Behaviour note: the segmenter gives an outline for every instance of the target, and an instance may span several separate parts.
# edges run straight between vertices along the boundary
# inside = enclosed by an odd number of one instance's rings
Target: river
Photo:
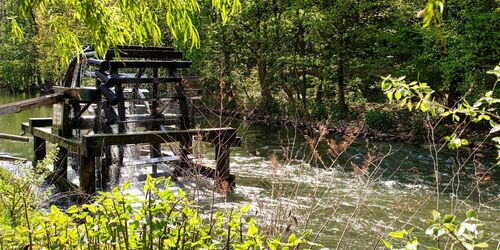
[[[317,242],[331,249],[363,249],[382,248],[381,237],[394,230],[415,227],[415,233],[423,244],[428,244],[428,237],[423,233],[427,227],[425,220],[431,216],[431,211],[439,205],[441,213],[456,212],[459,219],[464,219],[466,210],[474,208],[485,222],[484,227],[492,250],[500,242],[500,167],[494,166],[495,160],[487,157],[481,161],[491,178],[479,187],[474,178],[474,164],[466,164],[463,170],[456,174],[451,170],[456,163],[456,153],[447,150],[439,156],[438,167],[440,171],[439,197],[435,190],[434,162],[426,145],[413,145],[398,143],[367,142],[360,138],[356,139],[345,153],[336,161],[331,160],[328,153],[330,147],[322,140],[317,147],[318,158],[314,157],[301,131],[292,128],[255,125],[235,120],[231,125],[239,128],[239,136],[243,136],[243,145],[231,150],[231,172],[237,176],[237,185],[233,193],[227,196],[211,195],[209,181],[199,181],[197,186],[190,182],[178,183],[192,193],[202,206],[209,207],[215,200],[215,206],[224,209],[228,209],[250,203],[252,208],[250,212],[268,232],[312,228],[312,238],[317,237]],[[51,107],[42,107],[15,114],[0,116],[0,133],[21,134],[20,124],[32,117],[51,117]],[[0,153],[20,157],[31,158],[33,146],[29,143],[12,142],[0,139]],[[0,104],[31,98],[28,94],[14,93],[0,89]],[[214,153],[201,146],[198,152],[207,156],[206,163],[213,163]],[[327,139],[342,141],[338,136],[328,135]],[[367,169],[362,169],[366,159],[371,159]],[[137,181],[135,191],[141,190]],[[459,159],[463,160],[468,156],[464,154]],[[358,166],[360,171],[352,170]]]

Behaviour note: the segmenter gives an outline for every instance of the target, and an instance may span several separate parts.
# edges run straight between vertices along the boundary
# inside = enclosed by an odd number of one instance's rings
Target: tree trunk
[[[337,75],[338,79],[337,86],[338,103],[343,111],[346,112],[348,109],[345,99],[345,93],[344,72],[344,55],[345,45],[344,36],[344,32],[339,30],[338,33],[338,47],[337,52],[338,60]]]
[[[321,75],[320,81],[318,86],[316,90],[316,94],[315,101],[318,103],[323,103],[323,76]]]
[[[268,104],[268,103],[272,103],[273,101],[272,95],[271,95],[269,86],[267,82],[267,71],[266,62],[265,60],[261,58],[257,58],[257,63],[259,79],[259,84],[261,88],[261,92],[262,102]]]

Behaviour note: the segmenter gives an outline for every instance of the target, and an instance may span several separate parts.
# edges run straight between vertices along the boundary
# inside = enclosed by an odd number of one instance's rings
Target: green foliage
[[[391,129],[395,127],[397,123],[397,117],[395,113],[391,111],[387,111],[380,109],[374,109],[372,110],[367,110],[365,114],[365,122],[368,127],[382,131],[386,131]]]
[[[25,246],[36,249],[42,248],[51,249],[107,249],[111,248],[130,249],[276,249],[290,249],[302,244],[316,245],[308,242],[310,231],[299,235],[291,233],[284,243],[279,236],[268,238],[260,233],[255,220],[245,215],[249,209],[249,205],[243,207],[238,210],[214,211],[213,216],[207,217],[200,215],[195,204],[188,200],[185,193],[179,188],[175,193],[169,186],[169,180],[155,179],[148,176],[142,190],[145,197],[139,198],[127,192],[130,183],[126,183],[120,188],[115,188],[110,192],[103,192],[96,196],[94,202],[80,206],[72,205],[64,212],[55,206],[51,206],[48,212],[29,211],[23,222],[16,225],[3,223],[0,232],[0,245],[4,248],[21,248]]]
[[[0,166],[0,222],[2,229],[0,229],[0,236],[5,228],[18,227],[30,227],[29,223],[27,223],[27,219],[40,208],[40,206],[47,197],[50,189],[40,193],[39,187],[44,182],[47,175],[48,166],[55,160],[57,153],[57,149],[55,146],[54,149],[50,150],[44,159],[45,160],[40,161],[35,168],[30,170],[24,169],[22,173],[12,173]]]
[[[334,121],[338,121],[348,119],[346,120],[351,120],[356,119],[359,115],[357,111],[353,110],[344,111],[342,105],[336,102],[334,102],[328,106],[328,113],[330,118]]]
[[[488,134],[493,135],[500,131],[500,117],[497,113],[497,109],[500,99],[493,96],[496,85],[500,80],[500,65],[487,72],[496,76],[497,80],[492,90],[485,93],[471,104],[466,100],[459,103],[452,108],[443,105],[433,99],[431,95],[435,92],[425,83],[419,83],[415,81],[407,84],[404,77],[396,78],[390,76],[382,77],[381,89],[385,92],[390,102],[394,100],[398,101],[401,107],[406,106],[410,111],[415,108],[423,112],[430,112],[432,116],[451,117],[453,121],[458,122],[462,119],[461,116],[469,118],[472,122],[477,123],[483,121],[487,121],[491,128]],[[455,149],[468,144],[467,140],[459,138],[456,134],[444,138],[448,143],[449,149]],[[500,137],[493,137],[493,141],[495,142],[498,149],[498,157],[500,160]]]
[[[449,249],[455,249],[458,247],[469,250],[478,249],[484,249],[489,247],[483,231],[480,229],[483,224],[480,220],[475,217],[475,213],[471,210],[466,212],[466,219],[459,222],[454,214],[447,214],[443,216],[436,210],[432,211],[432,217],[428,221],[429,227],[425,230],[425,234],[432,237],[432,241],[436,243],[435,247],[429,247],[426,249],[441,249],[440,242],[447,242],[441,240],[449,240],[450,244]],[[416,236],[412,236],[413,228],[406,230],[388,233],[388,237],[398,242],[392,243],[385,239],[382,240],[387,249],[393,249],[416,250],[420,244]],[[396,244],[401,246],[400,248],[395,246]]]
[[[323,120],[328,118],[328,112],[327,107],[324,103],[320,102],[315,102],[311,105],[313,109],[313,113],[312,111],[314,117],[320,120]]]
[[[118,1],[97,1],[93,0],[83,1],[78,0],[62,1],[45,0],[41,1],[24,0],[20,1],[19,12],[20,16],[25,18],[39,12],[51,12],[49,22],[50,29],[56,36],[56,47],[58,52],[68,61],[75,51],[81,56],[83,52],[83,45],[90,42],[98,56],[104,56],[108,48],[121,44],[129,44],[133,43],[144,44],[148,43],[157,44],[162,44],[162,32],[159,27],[159,20],[164,19],[173,38],[181,38],[184,43],[190,42],[192,47],[199,46],[199,35],[193,23],[192,16],[199,12],[199,4],[197,0],[179,1],[170,0],[154,1],[140,1],[136,0]],[[231,1],[212,1],[212,8],[221,15],[225,23],[230,15],[236,13],[240,5],[238,0]],[[85,30],[84,37],[80,37],[74,28],[75,23]],[[15,31],[21,30],[13,17],[11,25]],[[61,6],[66,10],[61,13],[50,11]],[[14,38],[23,39],[19,32],[14,32]]]

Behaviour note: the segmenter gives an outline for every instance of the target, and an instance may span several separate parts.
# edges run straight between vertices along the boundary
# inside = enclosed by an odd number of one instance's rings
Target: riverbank
[[[310,114],[288,115],[281,113],[268,113],[256,110],[235,110],[225,111],[221,113],[217,110],[213,109],[205,109],[207,112],[228,117],[232,117],[261,125],[284,126],[289,126],[297,128],[307,133],[318,132],[321,126],[326,126],[330,134],[344,134],[349,131],[354,127],[360,127],[359,132],[359,136],[363,138],[367,138],[382,142],[396,142],[418,144],[428,140],[428,128],[426,115],[418,111],[411,112],[406,109],[397,108],[388,104],[372,103],[355,105],[349,107],[349,111],[343,115],[331,115],[327,118],[323,119],[319,119]],[[455,125],[446,121],[439,121],[441,126],[433,131],[437,139],[451,134],[456,127]],[[481,129],[481,125],[477,125],[464,130],[465,136],[475,139],[482,139],[477,132]],[[433,123],[438,122],[438,118],[430,118]]]

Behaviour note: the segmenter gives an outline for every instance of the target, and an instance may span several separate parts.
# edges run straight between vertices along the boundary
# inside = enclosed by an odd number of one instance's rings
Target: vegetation
[[[447,214],[443,216],[438,211],[434,210],[432,212],[432,218],[428,219],[429,227],[425,230],[426,235],[430,235],[435,242],[435,246],[426,249],[437,250],[441,249],[442,245],[449,245],[451,250],[460,247],[468,250],[489,248],[489,246],[485,239],[484,231],[481,230],[482,222],[475,217],[474,211],[470,210],[466,212],[466,218],[463,222],[458,221],[455,215],[451,214]],[[412,234],[414,228],[388,233],[389,238],[395,239],[401,247],[400,248],[392,244],[386,240],[382,240],[387,249],[397,249],[410,250],[417,249],[420,244],[417,237]],[[443,241],[447,242],[445,244],[439,243]]]
[[[438,18],[431,18],[437,14],[429,11],[433,4],[423,10],[422,3],[413,1],[352,1],[348,0],[292,1],[270,1],[255,0],[242,3],[241,11],[222,26],[218,20],[205,11],[198,18],[201,41],[201,47],[190,52],[189,57],[193,59],[196,69],[193,73],[201,76],[207,91],[218,89],[223,78],[225,95],[237,106],[251,110],[257,107],[261,112],[291,111],[299,114],[317,114],[317,104],[324,104],[329,113],[344,113],[349,105],[370,102],[384,102],[382,94],[377,86],[381,75],[406,75],[410,78],[427,83],[435,90],[437,98],[447,101],[450,107],[461,96],[467,93],[472,98],[490,88],[496,80],[484,73],[498,63],[500,18],[497,1],[449,0]],[[341,108],[338,112],[335,104]],[[440,9],[437,3],[435,9]]]
[[[128,183],[119,188],[115,187],[111,192],[99,193],[92,202],[79,206],[73,205],[63,211],[53,204],[48,211],[41,210],[40,203],[42,197],[35,197],[34,192],[30,192],[36,183],[29,181],[33,178],[23,178],[11,176],[4,172],[0,181],[0,191],[2,195],[0,206],[2,213],[0,217],[0,249],[7,249],[141,249],[287,249],[316,244],[307,241],[311,232],[305,232],[299,235],[292,233],[270,237],[262,235],[254,220],[246,214],[250,208],[249,204],[236,211],[214,211],[211,217],[202,217],[196,204],[188,200],[184,192],[179,188],[176,193],[169,187],[169,180],[155,179],[148,177],[142,189],[144,196],[140,198],[127,193]],[[21,189],[21,192],[10,192]]]

